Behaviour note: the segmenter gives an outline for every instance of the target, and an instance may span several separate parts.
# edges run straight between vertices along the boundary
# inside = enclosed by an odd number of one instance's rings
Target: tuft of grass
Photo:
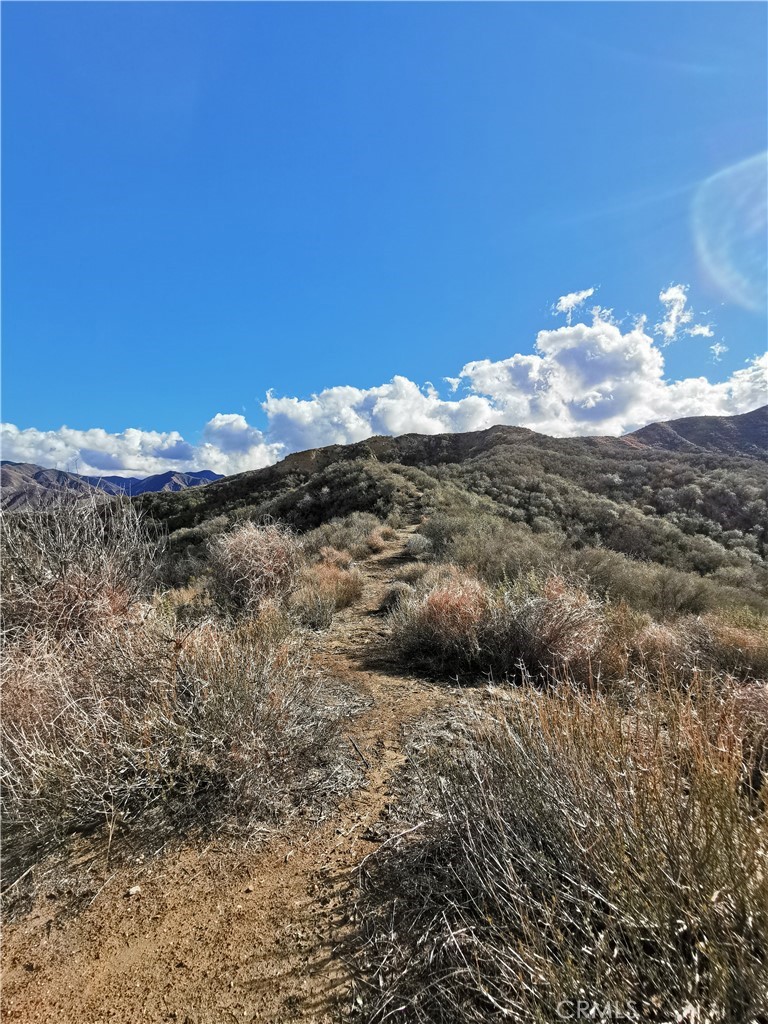
[[[407,541],[406,546],[406,550],[409,555],[417,558],[430,556],[432,552],[432,543],[427,537],[417,533],[410,536]]]
[[[303,624],[314,629],[324,629],[330,626],[335,612],[351,605],[361,597],[364,587],[362,574],[355,567],[343,568],[334,560],[325,560],[305,568],[299,578],[299,585],[289,598],[288,606],[298,617]]]
[[[412,779],[418,794],[411,808],[413,828],[365,862],[359,876],[357,972],[363,1019],[371,1023],[394,1019],[427,1024],[478,1024],[491,1020],[550,1022],[558,1018],[558,1006],[584,999],[590,1007],[612,1004],[644,1021],[760,1021],[768,1010],[768,833],[762,776],[755,774],[755,740],[745,732],[744,702],[759,700],[714,675],[694,692],[683,693],[674,685],[637,699],[629,711],[617,701],[564,684],[559,691],[541,692],[529,686],[466,724],[457,738],[422,743]]]

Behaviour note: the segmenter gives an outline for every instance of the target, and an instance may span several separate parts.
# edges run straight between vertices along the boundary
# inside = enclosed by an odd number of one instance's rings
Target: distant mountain
[[[745,456],[768,461],[768,404],[756,410],[741,415],[720,417],[711,416],[689,417],[663,422],[653,423],[625,436],[626,440],[633,439],[645,446],[668,451],[687,452],[714,452],[728,455]]]
[[[152,492],[171,492],[204,485],[220,479],[220,475],[207,470],[185,473],[171,471],[146,478],[125,478],[117,476],[86,476],[59,470],[45,469],[33,464],[15,463],[4,459],[1,464],[0,490],[2,495],[0,503],[3,510],[13,510],[29,507],[43,507],[53,501],[64,492],[84,498],[105,495],[114,496],[122,494],[132,496]]]
[[[86,479],[77,475],[58,470],[44,469],[33,464],[17,463],[3,460],[0,466],[0,505],[4,511],[27,507],[42,507],[49,503],[57,496],[65,492],[83,498],[99,494],[98,490],[91,485]]]
[[[101,477],[91,476],[83,477],[87,482],[109,493],[123,493],[129,496],[133,496],[150,492],[178,491],[212,482],[221,479],[221,475],[208,470],[196,472],[184,473],[171,471],[144,478],[126,478],[115,476],[105,476]]]

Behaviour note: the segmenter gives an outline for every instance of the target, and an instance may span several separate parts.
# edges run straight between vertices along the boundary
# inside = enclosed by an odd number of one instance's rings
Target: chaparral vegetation
[[[429,687],[430,700],[411,710],[404,757],[380,769],[392,796],[377,808],[387,837],[348,867],[339,956],[356,1016],[372,1022],[553,1021],[553,1007],[582,996],[593,1005],[634,1006],[642,1021],[759,1022],[768,1014],[768,608],[766,548],[768,462],[751,454],[671,451],[609,439],[561,441],[500,427],[475,435],[387,438],[290,457],[278,466],[184,491],[105,500],[69,495],[53,504],[2,513],[3,831],[8,914],[18,917],[35,904],[37,880],[58,863],[74,872],[84,838],[115,864],[212,839],[261,848],[302,820],[322,862],[327,820],[335,837],[354,827],[349,800],[368,785],[376,769],[376,705],[365,733],[355,732],[365,674],[375,673],[379,695],[399,684],[391,701],[398,745],[410,688]],[[334,675],[334,652],[347,642],[345,679]]]

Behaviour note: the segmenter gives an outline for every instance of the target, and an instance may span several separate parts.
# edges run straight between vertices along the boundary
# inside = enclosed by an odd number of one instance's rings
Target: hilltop
[[[627,436],[646,446],[671,451],[701,451],[714,452],[731,456],[745,456],[768,461],[768,405],[753,411],[740,415],[724,417],[691,417],[650,424]]]

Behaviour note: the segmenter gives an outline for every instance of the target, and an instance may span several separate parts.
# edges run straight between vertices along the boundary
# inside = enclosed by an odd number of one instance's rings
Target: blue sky
[[[760,376],[732,379],[766,349],[764,193],[766,134],[766,5],[754,3],[269,4],[263,3],[6,3],[3,8],[3,323],[5,456],[137,472],[206,461],[227,471],[270,460],[289,448],[402,428],[465,429],[516,420],[553,433],[616,432],[676,410],[736,412],[755,402]],[[658,295],[674,283],[688,286],[685,318],[671,339],[653,328],[668,313]],[[570,318],[588,332],[566,337],[567,319],[551,309],[563,294],[596,288]],[[660,384],[702,377],[721,390],[662,389]],[[649,373],[660,399],[642,406],[630,392],[642,389]],[[632,316],[647,314],[646,342],[629,339]],[[612,358],[633,364],[635,376],[621,382]],[[534,350],[538,332],[564,331]],[[613,310],[612,318],[587,312],[595,303]],[[437,392],[389,385],[393,377]],[[601,379],[584,366],[608,361]]]

